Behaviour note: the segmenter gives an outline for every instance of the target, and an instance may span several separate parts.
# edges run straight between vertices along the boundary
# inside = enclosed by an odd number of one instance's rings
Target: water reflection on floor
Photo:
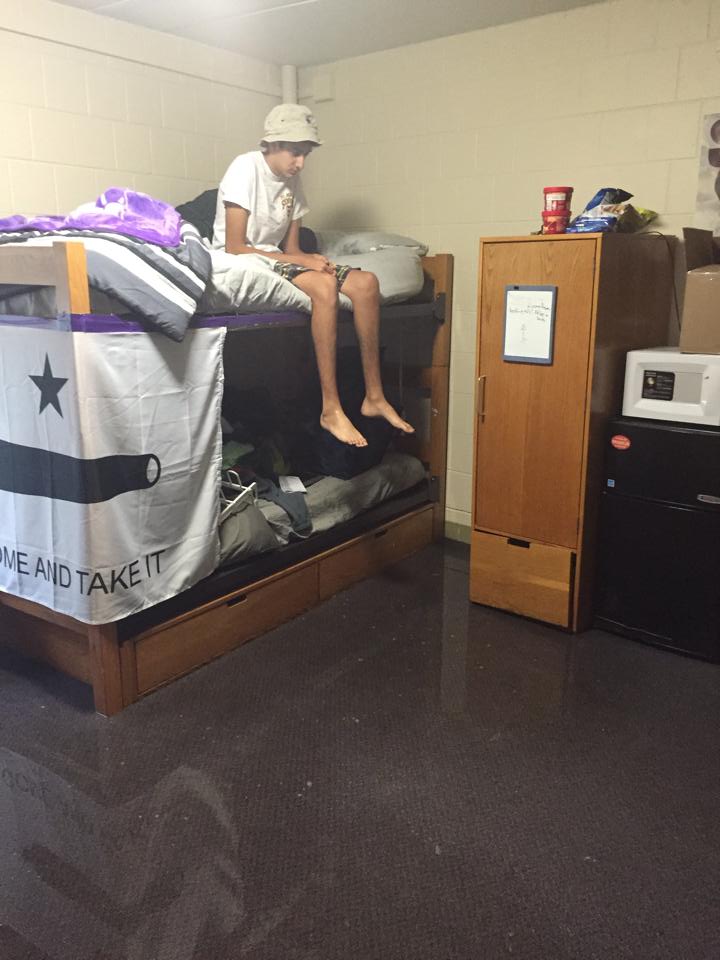
[[[720,905],[718,898],[720,668],[594,631],[578,637],[467,602],[467,548],[452,544],[431,548],[146,699],[109,721],[94,715],[87,687],[0,652],[0,957],[4,960],[346,960],[471,960],[501,957],[653,960],[720,957]]]

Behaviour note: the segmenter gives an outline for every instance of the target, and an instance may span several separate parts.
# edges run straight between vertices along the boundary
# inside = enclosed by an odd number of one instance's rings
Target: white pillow
[[[410,248],[420,256],[425,256],[428,251],[428,245],[412,238],[392,233],[373,231],[344,232],[340,231],[315,231],[319,251],[332,259],[336,259],[344,255],[361,254],[389,248]]]

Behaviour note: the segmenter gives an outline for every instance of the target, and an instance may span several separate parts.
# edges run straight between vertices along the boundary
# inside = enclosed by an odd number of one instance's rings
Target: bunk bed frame
[[[106,716],[114,715],[146,694],[305,611],[339,591],[443,537],[444,524],[453,259],[449,254],[423,257],[423,269],[435,319],[431,362],[426,366],[404,369],[404,384],[429,398],[429,428],[404,441],[402,449],[426,463],[432,483],[434,498],[409,504],[401,514],[384,511],[361,526],[348,524],[344,540],[327,547],[319,536],[319,548],[282,568],[258,573],[257,579],[237,578],[233,584],[233,568],[221,568],[197,586],[165,603],[109,624],[90,625],[9,593],[0,592],[0,642],[92,686],[96,712]],[[0,283],[55,286],[58,312],[73,315],[90,314],[90,303],[84,247],[76,242],[57,242],[46,248],[7,248],[0,250]],[[412,318],[413,304],[388,309],[397,313]],[[285,322],[298,324],[299,316],[286,316]],[[235,318],[241,328],[246,329],[241,316]]]

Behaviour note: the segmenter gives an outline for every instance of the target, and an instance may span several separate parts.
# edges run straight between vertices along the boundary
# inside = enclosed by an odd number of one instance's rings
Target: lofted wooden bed
[[[201,582],[166,601],[115,622],[90,625],[14,594],[0,591],[0,642],[91,685],[97,713],[112,716],[148,693],[316,605],[356,581],[369,576],[443,536],[444,522],[453,259],[448,253],[424,257],[425,291],[414,302],[383,308],[383,325],[397,324],[411,330],[416,316],[429,317],[431,342],[424,361],[405,360],[383,371],[385,376],[400,377],[405,391],[421,397],[428,414],[414,436],[402,440],[402,449],[423,461],[430,479],[425,490],[393,499],[325,534],[319,534],[270,556],[219,569]],[[83,244],[58,241],[48,248],[0,248],[0,283],[55,286],[58,313],[80,318],[90,313],[90,300]],[[242,315],[225,318],[229,337],[261,337],[270,326],[308,324],[308,317],[284,314],[253,319]]]

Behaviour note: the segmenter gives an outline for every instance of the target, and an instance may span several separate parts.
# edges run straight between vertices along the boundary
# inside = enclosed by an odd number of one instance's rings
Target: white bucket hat
[[[319,145],[323,144],[319,138],[316,120],[309,108],[302,105],[290,103],[284,103],[275,107],[270,111],[265,119],[263,141],[268,143],[279,142],[309,142]]]

